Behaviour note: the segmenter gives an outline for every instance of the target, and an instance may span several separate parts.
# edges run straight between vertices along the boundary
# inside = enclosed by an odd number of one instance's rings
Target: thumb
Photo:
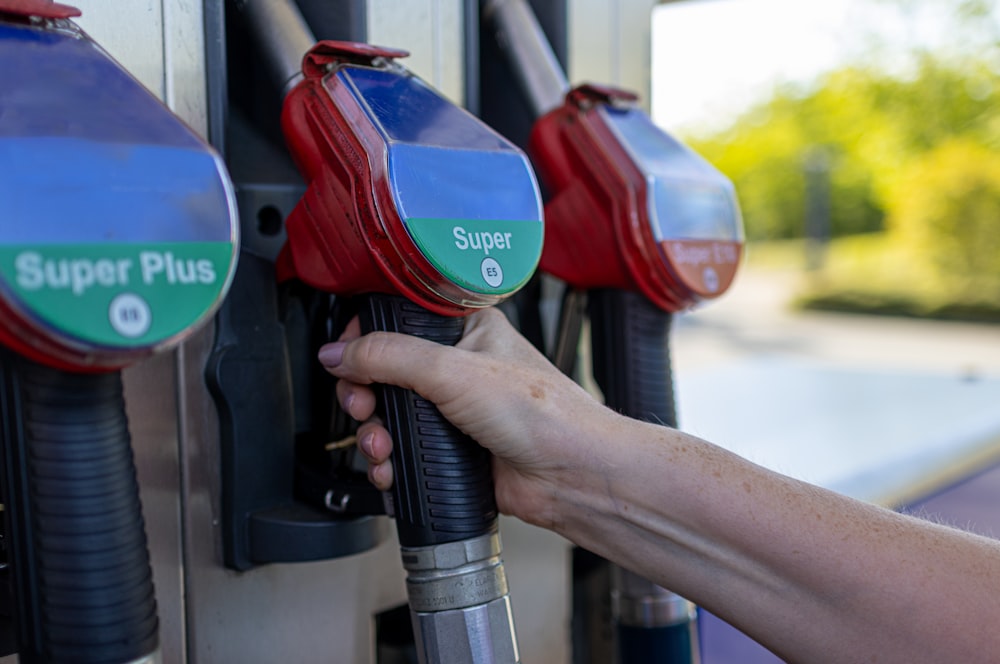
[[[324,345],[319,351],[318,358],[328,372],[337,377],[359,384],[384,383],[412,390],[433,402],[445,397],[441,392],[448,383],[449,367],[457,368],[459,349],[409,335],[389,332],[373,332],[352,340],[336,342]]]

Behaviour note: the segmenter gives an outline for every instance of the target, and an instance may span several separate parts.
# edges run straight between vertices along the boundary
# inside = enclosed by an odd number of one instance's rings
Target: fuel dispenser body
[[[484,1],[484,16],[534,116],[527,147],[546,192],[546,247],[540,269],[565,287],[551,358],[566,373],[574,376],[584,318],[589,318],[592,375],[608,406],[629,416],[669,426],[678,425],[668,346],[672,314],[722,294],[733,281],[742,251],[742,223],[732,183],[706,161],[655,125],[637,104],[636,94],[609,86],[586,84],[571,89],[527,0]],[[574,649],[579,662],[695,664],[700,661],[695,606],[683,598],[583,550],[574,551],[575,594],[579,596],[574,617]]]
[[[532,131],[528,149],[550,196],[546,206],[546,249],[541,269],[565,281],[571,291],[563,324],[578,330],[581,310],[573,305],[572,294],[584,292],[590,323],[593,376],[608,406],[631,417],[677,427],[669,347],[672,314],[723,294],[733,281],[742,252],[742,223],[732,183],[698,155],[659,128],[636,106],[634,94],[604,86],[584,85],[570,90],[563,104],[539,118]],[[610,581],[614,645],[593,644],[592,662],[611,655],[596,652],[608,647],[619,664],[653,661],[689,664],[700,662],[695,608],[690,602],[626,570],[610,566]]]
[[[219,156],[68,19],[80,13],[69,6],[43,2],[0,2],[0,55],[5,71],[0,91],[0,197],[4,202],[4,219],[0,227],[0,456],[9,608],[11,638],[4,640],[5,655],[16,651],[21,662],[148,662],[159,657],[158,617],[119,370],[177,345],[215,312],[231,281],[238,241],[232,187]]]
[[[402,514],[403,498],[386,499],[372,489],[351,450],[351,426],[331,408],[332,384],[315,361],[315,350],[359,309],[370,328],[391,326],[396,311],[448,344],[461,333],[462,316],[469,308],[507,302],[534,266],[513,257],[544,237],[534,182],[521,190],[521,207],[491,205],[487,215],[475,212],[484,201],[447,201],[449,215],[398,184],[418,181],[469,155],[427,162],[427,155],[460,152],[466,139],[491,166],[460,167],[446,177],[483,192],[527,176],[489,177],[503,160],[509,173],[522,157],[478,126],[470,138],[421,133],[426,142],[387,130],[399,118],[379,119],[389,82],[424,101],[434,91],[414,78],[396,81],[395,53],[342,55],[323,65],[313,109],[332,110],[333,97],[352,97],[360,113],[334,142],[311,127],[294,141],[283,136],[278,115],[289,86],[268,90],[258,42],[248,36],[239,17],[248,6],[279,7],[283,2],[247,3],[231,0],[123,2],[110,11],[100,0],[82,0],[84,27],[218,150],[235,185],[221,184],[238,204],[219,214],[230,221],[239,209],[239,257],[228,268],[222,305],[208,304],[195,332],[151,327],[164,319],[153,295],[140,294],[153,313],[149,335],[116,345],[67,327],[58,315],[66,301],[36,313],[17,292],[17,267],[8,261],[2,291],[4,346],[23,346],[3,351],[3,399],[20,398],[24,361],[51,369],[71,394],[97,393],[93,378],[111,379],[117,432],[127,409],[155,578],[161,654],[164,662],[343,661],[391,664],[412,660],[412,638],[445,652],[487,622],[500,638],[511,625],[500,572],[510,573],[520,652],[526,660],[568,661],[568,544],[553,534],[502,517],[504,566],[488,504],[460,522],[457,544],[439,530],[392,533],[384,513]],[[357,0],[293,0],[318,38],[401,45],[414,52],[406,65],[479,117],[496,116],[495,95],[510,96],[487,72],[497,58],[480,47],[478,3],[456,0],[374,3]],[[170,303],[189,302],[179,283],[199,275],[195,243],[215,243],[218,236],[181,233],[183,224],[145,249],[148,274],[177,282]],[[142,276],[138,254],[65,254],[70,282],[91,297],[123,273]],[[414,600],[437,610],[434,583],[453,565],[476,568],[473,587],[490,589],[446,615],[417,617],[417,634],[405,636]],[[59,22],[61,6],[44,0],[17,0],[39,13],[9,21],[21,29],[80,35]],[[332,197],[354,220],[315,215],[319,182],[350,189]],[[135,184],[142,168],[124,173],[111,162],[80,171],[97,192],[103,171]],[[353,249],[333,260],[309,245],[322,235]],[[165,197],[191,169],[186,165],[149,174],[170,183],[159,190]],[[121,222],[92,245],[111,245],[142,226]],[[109,122],[124,131],[133,103],[119,103]],[[472,119],[430,98],[450,126]],[[556,23],[566,18],[566,2],[540,2]],[[434,552],[400,565],[399,540],[407,548]],[[21,416],[4,406],[5,446]],[[340,165],[336,156],[346,144],[366,162]],[[62,257],[34,248],[51,265],[60,279]],[[38,279],[32,258],[24,258],[21,279]],[[280,34],[280,15],[264,22],[272,38]],[[386,396],[403,404],[401,412],[412,410],[410,394]],[[0,227],[0,246],[23,242]],[[59,168],[51,192],[69,191]],[[155,218],[130,198],[133,217]],[[127,518],[130,541],[140,550],[132,517]],[[68,116],[86,103],[58,104]],[[342,169],[356,167],[371,173],[346,177]],[[419,163],[428,167],[393,171],[392,166]],[[483,468],[483,459],[473,456],[466,467]],[[316,148],[323,159],[298,159]],[[89,399],[76,412],[96,412]],[[0,186],[11,182],[5,161]],[[296,50],[294,65],[314,42]],[[59,74],[75,76],[66,59]],[[123,466],[102,456],[104,469]],[[140,308],[124,318],[143,320]],[[342,65],[350,75],[330,77]]]

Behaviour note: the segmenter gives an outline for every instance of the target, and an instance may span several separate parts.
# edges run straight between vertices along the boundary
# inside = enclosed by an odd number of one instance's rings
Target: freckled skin
[[[588,393],[556,370],[494,310],[470,315],[464,337],[454,349],[401,335],[376,333],[360,338],[356,326],[345,333],[346,346],[328,349],[326,356],[343,359],[326,368],[338,378],[337,397],[361,423],[358,432],[374,484],[385,491],[392,484],[391,441],[380,423],[371,419],[375,403],[368,383],[386,382],[413,389],[437,405],[446,418],[494,453],[494,483],[500,511],[555,531],[578,544],[692,600],[749,634],[787,661],[814,664],[878,661],[888,664],[994,662],[1000,649],[1000,542],[866,504],[764,469],[708,442],[665,427],[628,419],[596,403]]]

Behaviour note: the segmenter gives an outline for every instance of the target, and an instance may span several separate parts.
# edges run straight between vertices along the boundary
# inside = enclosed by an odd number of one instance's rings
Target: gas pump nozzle
[[[361,301],[362,329],[398,331],[453,345],[461,338],[465,313],[503,301],[529,279],[537,264],[542,242],[542,213],[537,184],[525,154],[473,116],[449,102],[396,62],[405,52],[356,43],[321,42],[304,55],[301,80],[285,98],[281,122],[289,150],[309,188],[286,221],[288,241],[278,261],[279,279],[298,279],[324,292]],[[423,663],[458,664],[468,662],[520,662],[502,560],[489,454],[445,420],[433,405],[409,391],[384,385],[380,395],[380,412],[395,441],[392,507],[400,542],[419,660]],[[272,35],[259,43],[299,44],[306,40],[301,33],[281,40]],[[253,19],[249,23],[275,30],[275,25]]]
[[[0,2],[0,59],[4,64],[4,81],[0,88],[0,198],[5,212],[0,237],[0,459],[6,533],[4,548],[9,557],[18,660],[25,663],[135,664],[159,661],[156,602],[119,370],[180,343],[215,312],[232,279],[238,240],[232,186],[217,154],[69,20],[80,12],[55,2]]]
[[[741,219],[731,183],[704,160],[660,129],[635,105],[635,94],[603,85],[581,85],[568,91],[563,74],[547,45],[547,39],[525,0],[482,0],[483,19],[491,24],[526,98],[537,113],[527,149],[549,196],[546,202],[546,247],[540,269],[563,280],[571,289],[586,290],[591,327],[594,376],[608,406],[633,417],[671,426],[677,426],[668,344],[672,313],[724,293],[734,278],[742,247]],[[680,664],[698,662],[694,606],[682,598],[621,568],[612,568],[612,601],[617,643],[617,660],[622,664],[654,661]],[[548,81],[549,90],[538,89],[537,81]]]

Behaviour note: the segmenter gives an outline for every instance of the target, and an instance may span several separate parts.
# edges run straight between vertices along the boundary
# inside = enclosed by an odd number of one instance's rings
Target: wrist
[[[548,524],[540,524],[577,543],[607,528],[607,522],[621,520],[621,497],[635,477],[627,458],[635,452],[634,447],[638,442],[635,435],[642,430],[643,424],[604,407],[594,409],[594,416],[574,421],[575,425],[562,430],[560,448],[567,451],[564,465],[545,477],[546,517]]]

